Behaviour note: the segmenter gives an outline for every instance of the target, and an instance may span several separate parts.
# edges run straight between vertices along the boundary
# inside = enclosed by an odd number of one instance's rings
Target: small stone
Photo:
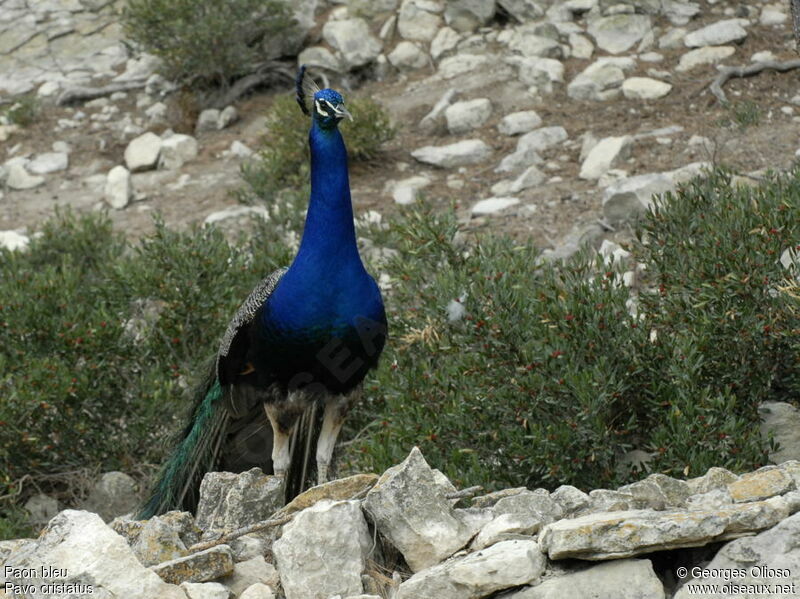
[[[117,165],[109,171],[105,187],[104,196],[105,201],[113,208],[119,210],[125,208],[129,203],[132,196],[132,192],[130,172],[123,165]]]
[[[109,522],[118,516],[124,515],[134,511],[139,506],[139,496],[136,481],[127,474],[116,471],[112,471],[103,474],[84,503],[84,509],[95,512],[101,516],[105,522]]]
[[[441,13],[444,7],[441,3],[424,0],[403,0],[398,16],[397,27],[401,37],[408,40],[430,42],[437,35],[442,23]]]
[[[718,467],[711,467],[703,476],[692,479],[686,481],[693,494],[704,493],[717,489],[723,489],[727,490],[728,485],[738,480],[739,477],[726,469]]]
[[[629,157],[632,140],[631,136],[622,136],[605,138],[599,141],[588,154],[581,167],[579,177],[583,179],[594,180],[598,179],[607,171],[611,168],[619,164],[620,161]]]
[[[490,62],[488,57],[484,55],[474,54],[459,53],[452,56],[442,59],[439,64],[438,73],[443,79],[450,79],[468,73],[473,72],[486,65]]]
[[[229,591],[221,584],[216,582],[196,583],[191,583],[187,582],[180,585],[187,595],[189,599],[228,599],[230,595]]]
[[[217,124],[217,129],[220,130],[225,129],[239,120],[239,116],[238,112],[234,106],[226,106],[220,113],[219,118]]]
[[[127,168],[132,172],[142,171],[152,169],[156,167],[162,144],[162,139],[157,135],[151,132],[147,132],[132,140],[128,145],[124,153],[124,157]]]
[[[5,183],[7,187],[13,190],[26,190],[33,189],[42,185],[45,181],[44,177],[40,176],[31,175],[22,164],[16,163],[11,164],[6,163],[5,167],[7,174]]]
[[[651,21],[649,16],[633,14],[620,14],[611,16],[602,17],[591,22],[587,31],[595,40],[599,48],[613,54],[618,54],[628,50],[642,39],[651,29]]]
[[[430,49],[431,56],[434,60],[438,60],[443,55],[456,47],[461,38],[460,34],[451,28],[446,26],[441,28],[431,42]]]
[[[274,599],[275,595],[270,587],[261,583],[257,583],[247,588],[244,592],[239,595],[239,599]]]
[[[16,231],[11,230],[9,231],[0,231],[0,247],[4,248],[10,251],[25,251],[30,243],[30,238],[26,235],[24,235]],[[1,194],[0,199],[2,199]]]
[[[489,99],[483,98],[473,100],[457,102],[448,106],[444,112],[447,123],[448,130],[453,134],[458,134],[465,133],[483,125],[491,115],[492,111],[492,105]]]
[[[220,119],[221,112],[217,109],[205,109],[200,114],[196,124],[195,131],[198,133],[213,131],[218,130],[218,126]]]
[[[683,72],[688,71],[702,65],[715,64],[731,56],[735,53],[735,48],[731,46],[707,46],[690,51],[682,55],[676,68],[677,72]]]
[[[504,117],[498,125],[498,131],[502,134],[512,136],[528,132],[541,125],[542,119],[535,111],[522,111],[509,114]]]
[[[763,6],[761,12],[759,21],[762,26],[775,26],[784,24],[788,18],[788,17],[782,5],[778,4]]]
[[[381,52],[382,42],[373,36],[366,21],[360,18],[355,18],[336,21],[330,20],[323,25],[322,34],[327,43],[341,54],[344,65],[348,68],[363,66],[375,60]]]
[[[166,122],[168,109],[166,105],[162,102],[156,102],[144,111],[149,123],[153,123],[153,124]]]
[[[232,573],[234,568],[233,555],[231,549],[228,545],[217,545],[206,550],[191,554],[187,556],[164,562],[150,568],[154,572],[163,580],[171,584],[180,584],[184,582],[205,582],[214,580]]]
[[[418,191],[431,184],[431,180],[427,177],[421,176],[416,176],[396,182],[392,190],[392,196],[396,204],[405,205],[414,203],[417,197]]]
[[[625,97],[629,99],[648,100],[661,98],[667,95],[672,89],[672,85],[658,80],[645,77],[632,77],[625,80],[622,85],[622,92]]]
[[[239,158],[248,158],[253,155],[253,150],[240,141],[235,139],[231,144],[229,151],[231,152],[231,154]]]
[[[345,70],[340,60],[326,48],[321,46],[307,47],[298,55],[297,60],[299,65],[305,64],[310,67],[327,69],[337,72]]]
[[[592,503],[590,496],[577,488],[569,485],[561,485],[549,495],[553,500],[561,509],[564,515],[568,517],[578,513],[590,507]]]
[[[742,26],[750,23],[745,19],[730,19],[717,22],[686,34],[683,40],[685,46],[691,48],[714,46],[721,46],[733,42],[741,42],[747,35],[747,31]]]
[[[531,187],[536,187],[542,184],[546,178],[545,174],[534,165],[532,165],[525,170],[521,175],[510,184],[509,189],[510,194],[517,193]]]
[[[442,168],[450,168],[475,164],[485,161],[492,153],[492,149],[481,140],[475,139],[470,139],[443,146],[427,146],[416,150],[411,153],[414,158],[421,162]]]
[[[48,152],[36,156],[26,167],[29,172],[37,175],[41,175],[59,171],[66,170],[68,166],[68,154],[59,152]]]
[[[571,54],[573,58],[588,60],[593,55],[594,47],[591,41],[584,35],[577,33],[569,34],[568,41],[571,48]]]
[[[472,216],[479,216],[495,214],[505,210],[510,207],[519,204],[520,200],[512,197],[492,197],[478,202],[473,206],[471,212]]]
[[[727,487],[735,503],[757,501],[785,493],[795,488],[793,479],[781,470],[774,467],[769,467],[752,473],[742,475],[740,479],[731,483]]]
[[[410,70],[422,68],[429,64],[429,59],[425,52],[420,49],[415,43],[405,40],[399,42],[393,51],[387,55],[389,62],[394,66],[400,69],[408,69]]]
[[[266,562],[264,555],[258,555],[249,559],[235,563],[231,574],[221,579],[222,583],[229,592],[234,596],[238,596],[250,587],[256,584],[262,584],[277,587],[279,583],[280,579],[277,569],[273,564]]]
[[[59,511],[58,500],[41,493],[39,493],[29,498],[23,507],[30,515],[30,521],[36,525],[44,525],[57,515]],[[0,239],[0,245],[4,245]]]
[[[196,158],[198,154],[198,142],[194,137],[183,134],[174,134],[162,142],[159,160],[159,167],[164,169],[173,170],[181,168],[184,164]]]

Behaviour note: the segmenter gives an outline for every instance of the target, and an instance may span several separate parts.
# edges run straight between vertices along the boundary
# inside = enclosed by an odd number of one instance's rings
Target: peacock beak
[[[345,107],[344,104],[338,104],[334,109],[335,113],[335,117],[339,119],[348,118],[352,121],[353,117]]]

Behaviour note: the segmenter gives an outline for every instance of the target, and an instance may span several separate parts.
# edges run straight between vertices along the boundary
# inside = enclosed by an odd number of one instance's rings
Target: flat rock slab
[[[794,480],[782,470],[774,467],[772,469],[757,471],[743,476],[738,480],[728,485],[728,490],[734,502],[738,503],[756,501],[783,494],[795,488]]]
[[[492,152],[491,148],[481,140],[470,139],[443,146],[426,146],[412,152],[412,156],[420,162],[443,168],[451,168],[481,163],[488,158]]]
[[[231,548],[227,545],[218,545],[202,551],[183,557],[164,562],[150,568],[154,572],[166,582],[173,584],[180,584],[186,582],[208,582],[229,574],[233,572],[234,560]]]
[[[552,559],[577,558],[591,560],[602,560],[628,557],[661,550],[704,545],[750,532],[755,532],[773,526],[789,515],[794,503],[786,501],[783,497],[774,497],[764,501],[724,506],[717,509],[688,511],[678,510],[663,511],[643,510],[632,510],[592,514],[569,520],[561,520],[545,527],[540,533],[539,542],[542,549]]]
[[[600,599],[664,599],[665,595],[663,585],[655,573],[649,559],[626,559],[597,564],[584,569],[548,579],[536,586],[510,595],[507,599],[563,599],[568,597]]]
[[[399,586],[395,599],[479,599],[500,590],[534,582],[541,576],[545,568],[545,560],[539,549],[535,540],[510,540],[499,542],[483,550],[450,560],[415,574]]]
[[[720,21],[689,33],[684,38],[684,45],[691,48],[723,45],[733,42],[740,42],[748,35],[743,26],[750,23],[746,19],[729,19]]]

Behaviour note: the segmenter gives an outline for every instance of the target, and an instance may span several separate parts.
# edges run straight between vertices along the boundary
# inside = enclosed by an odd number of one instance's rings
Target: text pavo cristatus
[[[350,116],[339,93],[330,89],[319,90],[301,68],[297,78],[297,98],[303,111],[313,117],[309,135],[311,194],[301,245],[292,264],[269,275],[251,293],[231,320],[220,344],[215,363],[198,392],[192,416],[175,451],[162,470],[161,477],[139,517],[145,518],[173,509],[195,511],[201,479],[208,470],[242,471],[259,465],[265,473],[285,475],[287,499],[301,491],[311,470],[311,456],[315,454],[318,480],[326,481],[334,445],[349,406],[357,397],[366,372],[376,365],[386,339],[386,318],[379,288],[364,268],[357,249],[349,185],[346,149],[338,126],[340,119]]]

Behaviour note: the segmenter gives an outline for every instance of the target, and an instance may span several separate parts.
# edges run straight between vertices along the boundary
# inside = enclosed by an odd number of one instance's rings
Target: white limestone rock
[[[650,17],[646,15],[630,14],[617,14],[596,19],[590,23],[587,31],[595,40],[599,48],[612,54],[618,54],[626,51],[642,40],[652,27]]]
[[[508,596],[508,599],[563,599],[567,597],[583,597],[595,599],[665,599],[664,587],[654,572],[650,559],[626,559],[602,563],[562,575],[550,577],[537,586],[521,590]]]
[[[306,48],[299,54],[297,59],[298,65],[306,64],[310,67],[322,68],[336,72],[340,72],[344,70],[342,63],[337,57],[326,48],[322,46],[315,46]]]
[[[492,111],[492,105],[490,100],[486,98],[480,98],[471,100],[456,102],[447,107],[444,113],[448,129],[451,134],[459,134],[468,132],[483,125],[491,115]]]
[[[473,217],[478,216],[492,215],[503,211],[520,203],[519,199],[511,197],[492,197],[477,202],[472,208],[471,213]]]
[[[677,170],[658,173],[650,173],[622,179],[608,186],[604,192],[603,201],[603,213],[605,218],[612,222],[623,222],[636,219],[646,212],[652,204],[652,195],[674,190],[677,184],[684,182],[699,174],[706,163],[693,163]]]
[[[473,31],[477,28],[486,25],[494,16],[496,10],[494,1],[488,0],[447,0],[444,14],[447,25],[458,31],[467,32]]]
[[[683,47],[683,40],[688,31],[682,27],[677,27],[669,30],[658,39],[658,47],[661,49],[671,49]]]
[[[602,101],[617,98],[620,94],[621,86],[625,78],[625,72],[635,66],[635,61],[629,58],[614,59],[600,58],[590,65],[575,77],[567,86],[567,94],[571,99]]]
[[[5,568],[34,568],[40,572],[43,566],[53,569],[66,570],[68,578],[61,577],[17,580],[21,584],[43,584],[92,581],[93,595],[103,597],[128,597],[133,598],[156,597],[160,599],[187,599],[184,591],[179,587],[166,583],[154,572],[141,565],[123,537],[107,526],[97,514],[83,511],[66,510],[54,517],[36,541],[24,545],[12,553],[5,562]],[[39,589],[38,596],[49,596],[50,594]]]
[[[30,243],[30,239],[28,236],[13,230],[6,231],[0,231],[0,247],[1,247],[10,251],[25,251]]]
[[[16,190],[29,190],[43,185],[45,181],[44,177],[36,175],[32,175],[26,170],[25,165],[27,161],[21,162],[6,162],[5,169],[7,173],[5,184],[9,189]]]
[[[685,72],[704,65],[715,64],[731,56],[735,53],[735,48],[731,46],[708,46],[689,51],[682,55],[676,68],[677,72]]]
[[[479,550],[504,540],[508,540],[508,535],[532,535],[536,533],[542,525],[541,520],[534,515],[501,514],[493,519],[482,528],[471,544],[470,548],[474,551]]]
[[[732,42],[737,43],[745,39],[747,33],[743,26],[750,24],[746,19],[728,19],[720,21],[689,33],[683,38],[683,42],[686,47],[693,48],[712,46],[721,46]]]
[[[762,7],[759,21],[762,26],[779,26],[786,22],[788,17],[782,4],[770,4]]]
[[[107,176],[104,193],[104,198],[107,204],[113,208],[119,210],[125,208],[129,203],[133,194],[132,190],[130,173],[127,168],[121,165],[117,165],[109,171]]]
[[[549,495],[553,500],[561,509],[564,515],[568,517],[579,513],[589,508],[592,503],[590,496],[577,488],[570,485],[561,485]]]
[[[516,35],[509,44],[509,48],[525,57],[546,57],[556,59],[563,57],[563,50],[558,40],[546,35],[539,35],[537,26],[530,26],[524,25],[517,28]]]
[[[262,553],[249,559],[235,563],[231,574],[221,579],[221,582],[230,593],[235,597],[240,595],[247,589],[254,585],[261,584],[267,585],[276,589],[280,581],[280,577],[275,565],[267,562]]]
[[[521,60],[519,66],[519,80],[523,83],[530,86],[534,86],[538,92],[548,94],[553,92],[553,83],[563,83],[564,79],[564,66],[561,61],[550,58],[536,58],[528,57]]]
[[[521,111],[508,114],[502,119],[498,125],[498,131],[502,134],[510,136],[519,135],[530,131],[541,125],[543,119],[534,111],[530,110],[528,111]]]
[[[583,161],[579,175],[580,178],[590,180],[597,180],[610,169],[618,165],[623,160],[627,159],[630,155],[632,140],[631,136],[620,136],[618,137],[610,137],[600,140],[589,152],[585,160]]]
[[[628,99],[647,100],[659,99],[665,96],[673,89],[671,84],[647,77],[632,77],[627,79],[623,82],[621,87],[623,95]]]
[[[540,18],[545,14],[541,3],[534,0],[498,0],[497,3],[508,14],[519,22],[523,23]]]
[[[543,152],[562,143],[568,139],[568,135],[565,129],[560,126],[551,126],[537,129],[523,135],[519,139],[517,143],[517,151],[535,150],[537,152]]]
[[[204,225],[210,225],[227,220],[253,215],[268,221],[270,218],[268,210],[263,206],[251,206],[235,205],[209,214],[204,220]]]
[[[196,516],[197,526],[208,533],[217,530],[233,530],[268,519],[283,503],[283,486],[281,477],[266,475],[257,467],[241,473],[210,472],[205,475],[200,487],[200,496]]]
[[[128,145],[124,153],[125,164],[129,171],[134,172],[149,170],[156,167],[161,150],[163,141],[159,136],[151,132],[147,132],[132,140]]]
[[[433,40],[442,24],[442,18],[440,14],[444,9],[444,2],[437,0],[403,0],[398,16],[397,25],[398,31],[401,37],[407,40],[429,42]]]
[[[429,59],[426,53],[418,47],[415,43],[405,40],[399,42],[392,52],[387,55],[387,58],[392,65],[400,69],[415,70],[429,65]]]
[[[196,133],[215,131],[219,129],[219,126],[221,111],[217,109],[205,109],[200,113],[195,129]]]
[[[367,495],[363,504],[365,510],[382,533],[403,555],[412,571],[417,572],[433,566],[465,546],[474,533],[462,520],[445,497],[445,490],[436,484],[437,476],[426,462],[419,450],[415,447],[403,462],[387,470]]]
[[[490,59],[486,55],[463,53],[459,53],[452,56],[446,57],[439,62],[438,73],[443,79],[450,79],[466,73],[472,72],[490,63]]]
[[[186,582],[179,585],[185,592],[189,599],[228,599],[230,594],[228,590],[222,584],[215,582],[194,583]]]
[[[408,205],[415,202],[419,191],[431,184],[431,179],[424,176],[415,176],[400,181],[394,184],[391,193],[395,203],[402,205]]]
[[[193,160],[198,156],[198,142],[194,137],[183,134],[174,134],[162,142],[159,160],[159,167],[164,169],[173,170],[181,168],[184,164]]]
[[[437,60],[444,54],[455,48],[461,39],[461,35],[453,29],[447,26],[440,28],[431,42],[430,49],[431,57],[435,60]]]
[[[247,588],[243,593],[238,596],[238,599],[274,599],[275,595],[270,587],[261,583],[257,583]]]
[[[490,157],[492,149],[480,139],[470,139],[443,146],[426,146],[416,150],[411,153],[414,158],[423,163],[442,168],[450,168],[481,163]]]
[[[125,473],[117,471],[103,473],[82,505],[82,509],[90,510],[100,515],[107,523],[115,518],[129,513],[135,510],[139,504],[139,498],[137,492],[138,485],[134,479]]]
[[[376,59],[381,52],[382,44],[380,40],[373,36],[366,21],[360,18],[335,21],[330,19],[323,27],[322,34],[325,41],[341,54],[344,65],[349,69],[365,65]]]
[[[737,539],[723,546],[709,563],[703,566],[708,572],[698,579],[692,577],[692,568],[686,582],[693,584],[716,585],[720,588],[727,583],[734,583],[738,585],[770,585],[771,594],[764,594],[755,590],[755,586],[743,587],[744,593],[735,596],[752,596],[749,591],[753,591],[760,595],[776,597],[788,597],[795,594],[800,585],[800,547],[797,542],[800,532],[800,514],[795,514],[770,529],[755,536]],[[693,596],[688,586],[684,585],[674,594],[674,599],[686,599]],[[734,571],[742,571],[742,576],[724,579],[725,573]]]
[[[623,558],[651,552],[682,547],[700,546],[738,536],[742,533],[759,531],[775,525],[790,514],[790,504],[782,497],[773,497],[764,501],[729,505],[710,510],[629,510],[591,514],[572,519],[561,520],[543,528],[539,536],[539,542],[542,549],[552,559],[575,558],[590,560],[601,560]]]
[[[770,453],[770,460],[777,464],[790,460],[800,460],[800,410],[790,404],[784,402],[766,401],[759,405],[759,414],[762,418],[761,431],[762,438],[767,439],[770,434],[779,445],[779,450]]]
[[[441,563],[417,573],[399,586],[395,599],[480,599],[501,590],[534,582],[540,578],[545,568],[545,560],[534,540],[507,540],[496,543],[485,549]]]
[[[573,58],[589,60],[594,52],[594,46],[590,40],[584,35],[577,33],[570,33],[568,39],[568,41],[571,48],[571,55]]]
[[[63,152],[48,152],[37,155],[26,167],[28,171],[36,175],[42,175],[65,170],[68,168],[69,161],[68,154]]]
[[[535,165],[531,165],[510,184],[508,192],[514,194],[529,188],[541,185],[546,180],[546,175],[539,169]]]
[[[145,112],[148,122],[153,124],[166,122],[167,114],[168,110],[167,105],[162,102],[156,102],[146,109]]]

